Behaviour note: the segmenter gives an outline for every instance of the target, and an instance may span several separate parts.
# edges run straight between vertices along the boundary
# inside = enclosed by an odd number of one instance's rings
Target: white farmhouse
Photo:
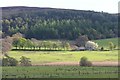
[[[90,41],[87,41],[85,45],[85,48],[88,50],[97,50],[98,48],[98,44],[94,42]]]

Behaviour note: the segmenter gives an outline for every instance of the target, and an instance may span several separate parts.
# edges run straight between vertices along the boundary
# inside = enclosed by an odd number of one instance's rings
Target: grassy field
[[[37,64],[38,62],[38,64],[42,63],[55,62],[59,62],[74,61],[79,62],[81,57],[85,56],[86,57],[91,61],[117,61],[118,59],[118,51],[116,50],[114,51],[33,51],[35,52],[31,51],[13,51],[9,52],[9,55],[12,57],[17,58],[15,59],[19,60],[21,56],[25,56],[31,59],[32,63]]]
[[[99,47],[103,47],[107,49],[109,49],[109,42],[111,42],[115,45],[116,45],[118,49],[118,44],[120,44],[120,42],[117,40],[120,40],[120,38],[109,38],[111,39],[106,39],[94,40],[97,44],[98,42]]]
[[[74,61],[79,62],[81,57],[85,56],[86,57],[91,61],[117,61],[118,59],[118,50],[115,50],[111,51],[10,51],[9,54],[11,57],[17,58],[15,59],[19,60],[21,56],[25,56],[31,59],[32,63],[35,64],[45,63],[52,62],[61,62]],[[116,45],[118,45],[118,38],[112,38],[110,39],[98,40],[94,41],[96,42],[100,45],[98,46],[103,46],[107,48],[108,48],[109,44],[109,42],[113,42]]]
[[[118,67],[87,67],[71,66],[37,66],[33,67],[3,67],[2,77],[5,78],[118,78]]]
[[[22,67],[19,66],[15,67],[3,67],[2,73],[3,78],[118,78],[118,67],[89,67],[71,66],[38,66]],[[53,62],[65,62],[69,61],[70,62],[79,62],[81,57],[85,56],[86,57],[91,61],[118,61],[118,50],[115,50],[111,51],[10,51],[9,54],[12,57],[17,58],[15,59],[19,60],[21,56],[25,56],[31,59],[32,63],[33,64],[37,64]],[[108,49],[108,44],[110,41],[112,42],[116,45],[118,45],[117,38],[111,38],[113,39],[100,40],[94,41],[98,43],[100,47],[106,47],[104,48]]]

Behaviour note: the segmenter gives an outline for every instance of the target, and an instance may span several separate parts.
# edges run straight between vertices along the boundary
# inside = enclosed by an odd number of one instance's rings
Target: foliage
[[[114,44],[111,42],[109,42],[109,49],[112,50],[114,49]]]
[[[18,65],[18,61],[14,58],[7,55],[5,55],[5,57],[3,57],[2,61],[2,65],[5,66],[17,66]],[[23,66],[31,66],[31,63],[30,58],[29,58],[22,56],[20,59],[20,65]]]
[[[6,53],[12,49],[12,38],[8,36],[6,37],[5,38],[0,40],[1,44],[0,44],[2,48],[2,52],[3,56],[5,54],[8,54]]]
[[[18,65],[18,61],[14,58],[7,55],[5,59],[4,57],[2,60],[2,65],[5,66],[17,66]]]
[[[14,48],[15,47],[16,47],[16,49],[20,50],[18,49],[26,50],[26,48],[29,49],[33,50],[32,49],[36,50],[37,48],[37,51],[39,47],[39,50],[42,50],[43,47],[45,50],[60,50],[64,49],[65,50],[70,50],[70,44],[68,42],[64,41],[48,41],[50,40],[46,41],[48,40],[43,40],[43,41],[32,38],[33,39],[26,39],[22,37],[15,39],[13,36],[13,43],[12,43]]]
[[[100,47],[102,48],[99,50],[104,51],[104,47]]]
[[[23,34],[19,33],[15,33],[17,34],[13,34],[12,37],[14,39],[18,39],[23,37]]]
[[[27,43],[28,43],[26,39],[24,38],[19,38],[13,41],[13,46],[16,47],[17,50],[17,47],[22,48],[28,45]]]
[[[19,45],[20,47],[20,39],[24,36],[20,33],[15,33],[17,34],[13,34],[12,37],[13,41],[12,44],[15,48],[16,46],[16,50]]]
[[[87,41],[89,40],[87,36],[85,35],[81,35],[83,36],[79,36],[76,40],[76,45],[80,47],[84,47]]]
[[[89,61],[88,61],[86,57],[82,57],[80,61],[80,66],[92,66],[92,63]]]
[[[24,57],[26,56],[22,56],[20,59],[20,65],[23,66],[31,66],[31,63],[30,58]]]
[[[51,9],[38,8],[26,7],[5,7],[7,8],[2,8],[3,15],[3,19],[1,20],[3,28],[2,32],[3,30],[4,35],[11,35],[16,33],[19,32],[25,35],[26,38],[47,39],[62,39],[75,40],[79,36],[83,35],[87,35],[89,39],[99,39],[106,38],[117,37],[118,35],[118,28],[117,23],[118,15],[114,14],[110,14],[101,12],[88,11],[74,10],[69,10]]]

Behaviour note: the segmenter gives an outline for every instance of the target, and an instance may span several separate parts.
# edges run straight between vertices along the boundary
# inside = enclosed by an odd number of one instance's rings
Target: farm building
[[[75,47],[71,49],[74,50],[79,51],[83,51],[87,49],[85,47],[81,47],[73,46]]]
[[[88,50],[97,50],[98,46],[98,44],[94,42],[90,41],[89,41],[85,44],[85,48]]]
[[[83,51],[87,49],[84,47],[78,47],[78,49],[76,50]]]

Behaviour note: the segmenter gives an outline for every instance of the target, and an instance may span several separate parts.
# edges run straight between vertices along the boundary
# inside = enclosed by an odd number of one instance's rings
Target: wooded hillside
[[[65,39],[72,40],[76,39],[79,35],[86,35],[90,38],[88,39],[95,39],[110,38],[117,37],[118,32],[118,28],[117,23],[118,15],[116,14],[112,14],[101,12],[88,11],[78,10],[59,9],[47,8],[29,7],[3,7],[2,10],[3,20],[0,21],[2,24],[2,30],[4,34],[4,36],[9,35],[11,35],[19,32],[25,35],[26,38],[46,39]]]

